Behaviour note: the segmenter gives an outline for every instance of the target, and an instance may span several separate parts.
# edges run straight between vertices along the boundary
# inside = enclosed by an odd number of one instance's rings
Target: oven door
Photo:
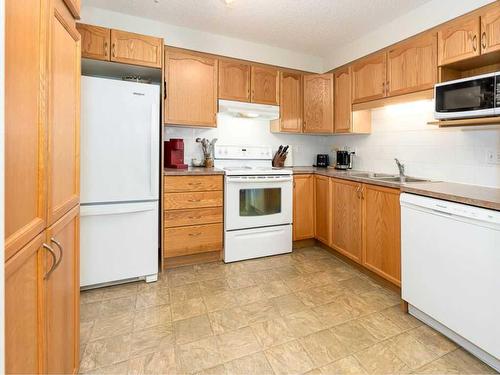
[[[472,79],[468,78],[436,85],[435,88],[435,119],[469,118],[489,116],[493,116],[495,112],[495,78],[494,74],[488,74]]]
[[[232,230],[254,228],[292,223],[292,183],[293,177],[288,175],[276,175],[274,176],[226,176],[225,193],[225,226],[226,230]]]

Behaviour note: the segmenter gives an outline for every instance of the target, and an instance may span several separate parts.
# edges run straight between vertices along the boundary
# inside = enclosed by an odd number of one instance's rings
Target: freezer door
[[[158,199],[159,171],[159,132],[160,128],[159,113],[159,86],[108,79],[83,76],[81,82],[81,190],[81,203],[100,203],[151,200]]]
[[[149,275],[157,274],[158,270],[158,202],[144,202],[139,203],[81,206],[80,215],[80,283],[82,287],[105,283],[115,282],[132,278],[139,278]]]

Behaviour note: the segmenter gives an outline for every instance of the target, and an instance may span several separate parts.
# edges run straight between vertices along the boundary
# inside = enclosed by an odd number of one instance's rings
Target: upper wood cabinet
[[[352,82],[352,102],[357,103],[382,98],[385,96],[386,90],[386,52],[380,52],[354,63],[351,68]]]
[[[293,240],[300,240],[312,238],[314,237],[314,176],[310,174],[305,175],[296,175],[293,177],[294,181],[293,208]]]
[[[487,10],[481,14],[481,53],[488,53],[498,51],[500,50],[500,4],[498,1],[496,6]]]
[[[10,374],[39,374],[46,373],[43,369],[43,328],[41,324],[42,288],[44,272],[40,254],[44,239],[44,232],[36,237],[5,263],[5,373]]]
[[[79,349],[78,345],[79,335],[79,296],[80,290],[79,267],[79,207],[75,207],[51,227],[47,231],[46,243],[53,248],[57,256],[57,263],[45,281],[46,308],[45,312],[46,328],[49,333],[47,337],[47,373],[54,374],[74,374],[78,372],[79,362]]]
[[[49,80],[50,84],[48,90],[49,99],[48,130],[48,225],[54,223],[73,207],[79,203],[79,132],[80,114],[79,110],[80,100],[80,36],[73,23],[68,22],[69,14],[64,19],[56,9],[51,20],[51,40],[49,54]]]
[[[445,24],[438,32],[438,63],[440,66],[452,63],[480,55],[480,17],[476,15],[459,19]]]
[[[387,96],[393,96],[432,88],[437,81],[437,37],[435,33],[428,33],[405,42],[399,43],[387,51]]]
[[[334,117],[335,133],[339,133],[350,132],[352,123],[351,85],[351,78],[350,67],[347,67],[335,72],[335,83],[334,88],[335,92],[334,99],[335,104],[334,113]]]
[[[165,82],[164,82],[166,94],[165,103],[165,123],[170,124],[210,127],[216,127],[217,101],[217,88],[218,66],[217,59],[198,53],[181,51],[170,49],[165,49]]]
[[[304,133],[333,133],[333,79],[333,74],[313,74],[304,76]]]
[[[362,192],[363,186],[362,184],[346,180],[332,179],[332,185],[331,194],[333,223],[332,227],[331,246],[344,255],[361,264],[362,258]]]
[[[283,70],[280,74],[280,108],[279,131],[284,132],[298,133],[302,132],[302,122],[303,92],[302,75],[298,73],[284,72]]]
[[[81,36],[81,54],[83,58],[93,59],[106,61],[110,61],[110,46],[111,30],[107,28],[78,23],[77,24],[77,29]]]
[[[363,263],[366,267],[397,285],[401,284],[401,251],[400,228],[400,208],[399,199],[400,193],[399,189],[393,189],[365,184],[363,191],[363,202],[365,215],[363,249]]]
[[[81,0],[64,0],[64,2],[74,18],[77,19],[81,18],[80,17],[81,5]]]
[[[218,95],[219,99],[242,101],[250,101],[250,80],[251,66],[248,64],[233,60],[225,60],[221,59],[219,62],[219,70],[218,81],[219,91]]]
[[[47,42],[43,38],[41,16],[45,2],[41,0],[10,0],[5,3],[5,194],[5,258],[8,259],[46,228],[46,122],[44,102],[45,98],[40,89],[43,85],[45,73],[42,62],[46,53],[43,47]]]
[[[111,61],[143,66],[147,66],[155,68],[161,68],[162,65],[161,60],[163,48],[163,39],[149,36],[112,29],[111,32]]]
[[[253,65],[251,67],[251,102],[256,103],[274,105],[279,105],[279,72],[277,69]]]
[[[314,194],[315,202],[315,221],[314,219],[315,227],[315,238],[328,245],[330,243],[331,231],[331,205],[330,178],[325,176],[318,175],[314,175],[314,184],[315,190]]]

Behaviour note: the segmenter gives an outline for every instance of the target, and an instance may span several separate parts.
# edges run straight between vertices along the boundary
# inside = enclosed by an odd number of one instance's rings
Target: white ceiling
[[[235,0],[229,7],[221,0],[83,0],[84,5],[96,7],[160,21],[166,23],[210,32],[293,50],[317,56],[326,56],[334,49],[359,38],[365,34],[425,3],[430,0]]]

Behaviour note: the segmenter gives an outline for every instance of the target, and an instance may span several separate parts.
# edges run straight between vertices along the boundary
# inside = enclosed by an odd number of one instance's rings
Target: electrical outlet
[[[488,150],[487,153],[487,163],[490,164],[500,164],[500,151]]]

